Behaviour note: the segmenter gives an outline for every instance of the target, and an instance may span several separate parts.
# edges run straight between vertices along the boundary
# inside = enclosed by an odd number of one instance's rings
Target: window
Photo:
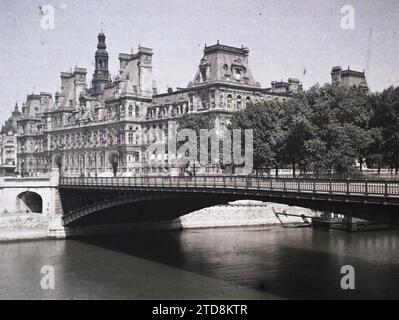
[[[133,106],[131,105],[129,105],[128,110],[128,114],[129,116],[133,116]]]
[[[230,93],[227,97],[227,107],[228,109],[232,108],[232,96]]]
[[[138,118],[139,116],[139,107],[137,106],[135,106],[135,117]]]
[[[236,81],[240,81],[241,79],[241,71],[240,70],[236,70],[235,73],[235,79]]]
[[[207,80],[207,69],[205,68],[201,68],[201,70],[202,80],[205,81]]]
[[[242,106],[242,99],[240,95],[238,96],[237,97],[237,109],[240,110]]]
[[[128,142],[129,144],[133,144],[133,141],[134,137],[133,133],[129,133],[128,136]]]
[[[251,98],[249,97],[250,96],[246,97],[246,107],[248,107],[251,102]]]

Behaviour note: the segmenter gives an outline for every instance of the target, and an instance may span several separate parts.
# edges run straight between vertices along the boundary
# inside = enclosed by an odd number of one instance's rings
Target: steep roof
[[[249,67],[248,61],[249,49],[243,47],[239,48],[218,44],[204,48],[204,55],[201,61],[192,84],[192,85],[196,85],[214,81],[222,81],[245,85],[258,87],[260,86],[253,77]]]

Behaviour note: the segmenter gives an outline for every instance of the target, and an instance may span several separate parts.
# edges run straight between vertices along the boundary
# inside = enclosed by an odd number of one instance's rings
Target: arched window
[[[232,95],[230,94],[228,95],[227,96],[227,108],[230,109],[232,108]]]
[[[251,99],[248,95],[246,98],[246,107],[248,107],[251,102]]]
[[[237,109],[240,110],[242,106],[242,99],[240,95],[238,95],[237,98]]]

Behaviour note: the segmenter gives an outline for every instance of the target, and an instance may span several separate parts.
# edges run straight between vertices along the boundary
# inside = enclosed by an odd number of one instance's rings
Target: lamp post
[[[82,149],[80,153],[81,154],[80,157],[80,163],[81,177],[84,177],[84,173],[83,169],[84,165],[84,152]]]
[[[102,132],[101,142],[103,149],[104,155],[103,159],[104,173],[106,172],[106,162],[107,164],[106,155],[106,143],[107,143],[105,135],[106,135],[105,131]]]
[[[21,147],[22,158],[21,161],[21,177],[24,177],[24,168],[25,164],[24,155],[25,148],[23,144]]]
[[[64,144],[61,143],[58,148],[60,152],[60,175],[62,175],[63,167],[63,156]]]
[[[95,151],[95,177],[97,180],[97,173],[98,169],[97,160],[97,151]]]

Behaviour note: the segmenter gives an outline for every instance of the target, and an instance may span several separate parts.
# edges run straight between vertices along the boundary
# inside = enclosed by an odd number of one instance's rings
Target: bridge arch
[[[130,222],[167,221],[172,220],[189,213],[205,208],[238,200],[244,198],[230,195],[220,196],[199,193],[195,194],[190,193],[184,194],[177,192],[166,193],[160,192],[121,192],[109,190],[105,194],[99,190],[95,192],[88,190],[80,190],[77,192],[66,192],[61,189],[61,196],[64,212],[63,223],[67,226],[101,224],[110,224]]]
[[[40,213],[44,212],[43,211],[43,199],[38,193],[29,191],[25,191],[17,195],[16,203],[16,207],[19,212]]]

